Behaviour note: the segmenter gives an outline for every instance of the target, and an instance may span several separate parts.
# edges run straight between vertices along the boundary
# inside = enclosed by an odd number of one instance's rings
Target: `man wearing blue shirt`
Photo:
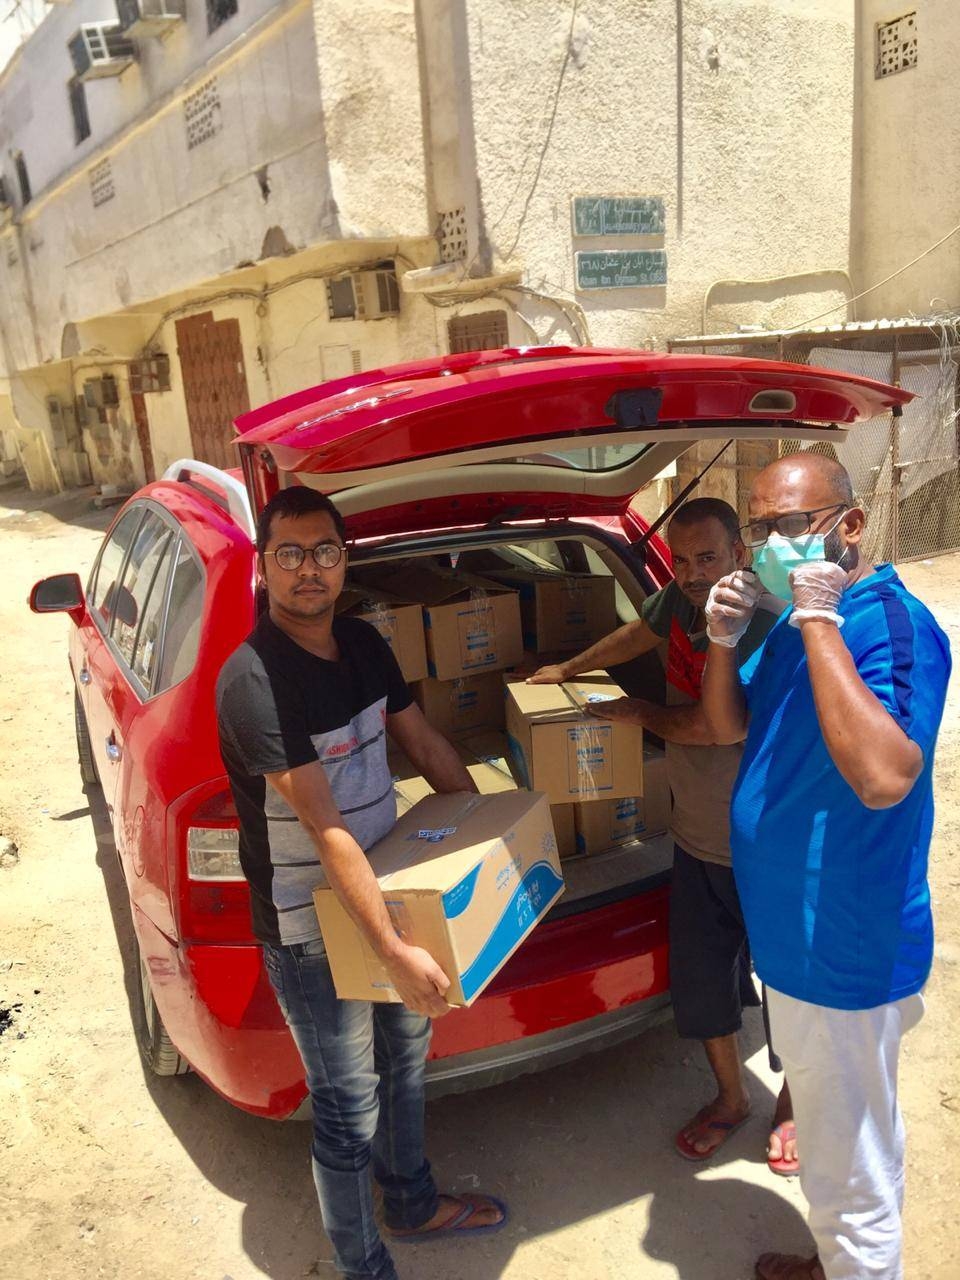
[[[763,1254],[755,1272],[763,1280],[900,1280],[904,1134],[895,1089],[900,1039],[919,1019],[934,946],[926,865],[933,820],[932,764],[951,665],[947,639],[925,607],[906,591],[890,564],[873,568],[859,556],[865,513],[855,505],[848,475],[835,461],[807,453],[781,459],[760,473],[752,489],[743,540],[754,548],[754,574],[740,570],[715,584],[706,610],[711,645],[703,687],[703,708],[717,741],[747,740],[730,810],[733,864],[757,972],[768,988],[773,1038],[791,1083],[796,1120],[806,1140],[801,1176],[818,1257]],[[760,584],[794,606],[780,617],[761,650],[738,670],[735,646],[755,607]]]

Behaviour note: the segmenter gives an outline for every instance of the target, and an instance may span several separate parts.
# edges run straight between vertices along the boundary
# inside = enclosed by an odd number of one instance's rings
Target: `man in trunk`
[[[744,1081],[738,1039],[743,1007],[759,1004],[751,976],[747,940],[731,865],[729,842],[729,803],[742,752],[740,745],[716,745],[699,705],[701,680],[708,645],[703,611],[712,585],[744,564],[746,555],[733,508],[719,499],[698,498],[678,508],[666,532],[673,559],[675,581],[643,602],[640,619],[625,625],[573,658],[541,668],[529,678],[532,683],[561,682],[585,671],[613,667],[667,643],[667,706],[632,697],[601,704],[596,714],[638,723],[665,740],[668,777],[674,800],[671,829],[675,843],[670,916],[671,993],[679,1035],[702,1040],[718,1091],[675,1135],[677,1153],[692,1161],[707,1160],[750,1115],[750,1100]],[[798,1167],[789,1091],[785,1083],[777,1102],[768,1145],[768,1159],[774,1172],[795,1173]],[[783,606],[767,595],[740,641],[736,658],[743,662],[761,645]]]

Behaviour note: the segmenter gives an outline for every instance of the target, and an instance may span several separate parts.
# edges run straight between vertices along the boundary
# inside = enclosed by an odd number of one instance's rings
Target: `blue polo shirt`
[[[846,590],[838,608],[845,621],[841,633],[863,681],[923,753],[923,770],[906,799],[889,809],[873,811],[864,806],[833,764],[820,732],[800,629],[788,625],[790,610],[781,616],[762,647],[739,672],[751,716],[744,754],[732,797],[731,838],[734,870],[757,973],[771,988],[806,1002],[846,1010],[871,1008],[916,993],[926,981],[932,960],[933,930],[926,873],[933,818],[932,773],[934,747],[943,710],[951,663],[948,640],[926,607],[907,591],[890,565],[884,565]]]

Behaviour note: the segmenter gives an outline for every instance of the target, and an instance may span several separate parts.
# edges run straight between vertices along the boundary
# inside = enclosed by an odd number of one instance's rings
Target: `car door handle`
[[[79,671],[78,678],[79,683],[86,686],[90,684],[92,680],[90,673],[86,667],[82,667]]]
[[[122,749],[112,735],[106,739],[106,753],[109,760],[113,763],[118,763],[122,757]]]

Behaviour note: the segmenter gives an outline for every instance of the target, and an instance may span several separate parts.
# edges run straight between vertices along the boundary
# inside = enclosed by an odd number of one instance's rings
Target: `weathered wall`
[[[571,7],[542,0],[468,0],[470,60],[483,224],[498,259],[522,261],[529,281],[552,291],[574,291],[573,248],[665,247],[669,261],[667,287],[578,294],[596,343],[636,343],[700,330],[702,297],[710,283],[722,278],[778,277],[808,271],[828,273],[811,279],[716,291],[707,324],[714,333],[744,322],[790,324],[843,299],[848,256],[853,46],[853,0],[608,0],[580,5],[571,29]],[[645,194],[665,197],[668,225],[663,239],[571,241],[570,199],[575,194]]]
[[[852,227],[852,256],[857,289],[866,289],[907,265],[957,225],[960,205],[960,125],[955,108],[956,69],[960,58],[960,12],[953,0],[926,0],[921,4],[892,5],[888,0],[858,0],[857,97],[856,124],[858,144]],[[858,314],[866,319],[960,309],[960,233],[858,302]],[[882,79],[875,78],[876,26],[912,9],[918,13],[918,65]]]

